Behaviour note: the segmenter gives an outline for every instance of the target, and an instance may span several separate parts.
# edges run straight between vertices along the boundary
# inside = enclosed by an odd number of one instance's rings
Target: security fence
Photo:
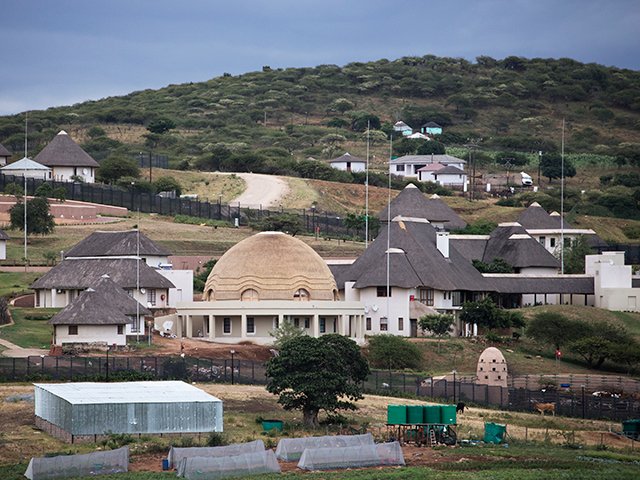
[[[451,403],[463,402],[475,405],[514,411],[535,412],[535,403],[551,403],[558,415],[583,418],[621,420],[640,417],[640,394],[637,389],[637,384],[628,384],[629,389],[619,393],[592,390],[602,387],[604,378],[612,385],[624,383],[625,377],[609,376],[578,376],[583,383],[569,386],[560,382],[557,388],[541,388],[532,375],[528,389],[525,379],[517,381],[506,387],[479,385],[464,378],[455,381],[416,374],[374,370],[363,385],[365,391],[390,396],[410,396],[432,401]],[[191,357],[150,356],[142,357],[104,355],[87,357],[55,356],[33,356],[26,358],[0,358],[0,382],[15,381],[113,381],[170,379],[190,381],[265,385],[267,380],[265,363],[261,362],[233,359],[206,359]]]

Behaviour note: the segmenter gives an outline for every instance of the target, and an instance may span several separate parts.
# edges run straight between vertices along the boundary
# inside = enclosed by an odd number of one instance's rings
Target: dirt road
[[[247,173],[235,173],[246,182],[247,189],[241,195],[230,201],[231,206],[239,204],[244,207],[261,208],[278,207],[282,198],[286,196],[289,191],[288,184],[283,178],[271,175]]]

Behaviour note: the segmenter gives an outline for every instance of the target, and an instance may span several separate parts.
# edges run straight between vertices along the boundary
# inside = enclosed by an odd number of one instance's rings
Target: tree
[[[600,368],[606,359],[612,356],[614,350],[613,348],[614,344],[610,340],[603,338],[592,336],[588,337],[582,338],[573,342],[569,345],[570,350],[582,356],[590,368]]]
[[[514,326],[512,323],[514,317],[500,308],[488,297],[482,300],[474,302],[464,302],[460,318],[463,322],[471,324],[476,324],[481,327],[491,330],[499,328],[508,328]]]
[[[156,192],[175,191],[176,195],[180,196],[182,192],[181,185],[174,177],[164,176],[159,178],[153,182]]]
[[[541,156],[540,167],[542,175],[546,177],[551,181],[562,176],[562,157],[558,154],[545,154]],[[572,177],[576,175],[576,170],[571,161],[567,158],[564,159],[564,177]]]
[[[293,322],[286,320],[279,325],[279,327],[268,333],[274,338],[273,346],[277,349],[281,349],[286,342],[293,339],[301,336],[306,335],[303,329],[295,326]]]
[[[591,247],[589,246],[585,237],[581,235],[574,240],[571,244],[564,247],[564,274],[582,274],[585,270],[585,256],[592,253]]]
[[[351,126],[352,130],[360,132],[364,132],[368,128],[372,129],[379,130],[381,126],[380,120],[378,116],[365,112],[356,112],[352,117],[352,121]]]
[[[266,217],[261,221],[255,224],[255,228],[264,231],[281,231],[287,233],[294,237],[300,231],[304,230],[304,226],[299,216],[295,214],[283,213]]]
[[[195,270],[193,278],[193,286],[195,291],[202,292],[204,291],[204,287],[211,271],[217,260],[212,258],[201,266],[200,266]]]
[[[451,315],[441,314],[431,314],[429,315],[425,315],[420,318],[418,322],[423,333],[428,330],[439,339],[438,344],[438,352],[440,352],[440,343],[441,338],[449,334],[455,318]]]
[[[419,146],[416,152],[419,155],[444,154],[447,153],[444,144],[434,140],[432,141],[426,141]]]
[[[332,102],[329,108],[330,111],[337,111],[341,113],[344,113],[354,108],[354,104],[349,100],[345,98],[338,98]]]
[[[154,134],[163,134],[176,127],[176,125],[174,121],[170,119],[166,118],[162,118],[151,121],[147,127],[148,131]]]
[[[495,258],[491,263],[486,263],[476,259],[472,260],[473,265],[479,272],[484,273],[513,273],[515,269],[502,258]]]
[[[535,314],[533,318],[530,320],[526,329],[526,335],[540,342],[549,343],[553,345],[558,349],[580,338],[584,333],[587,326],[584,322],[571,319],[557,312],[544,311]]]
[[[368,357],[372,366],[379,368],[385,368],[390,370],[407,368],[412,369],[421,368],[423,359],[422,354],[418,346],[399,336],[387,334],[375,335],[369,338],[368,353]]]
[[[27,234],[39,234],[46,235],[53,232],[55,225],[54,217],[50,213],[49,208],[49,204],[46,198],[40,197],[35,197],[27,202]],[[20,199],[10,210],[10,218],[11,228],[15,229],[24,230],[24,203]]]
[[[277,357],[271,358],[267,364],[266,373],[268,380],[266,388],[269,392],[279,396],[278,402],[287,410],[302,410],[304,425],[315,428],[318,424],[318,415],[320,411],[333,412],[340,410],[353,410],[357,408],[353,402],[362,398],[362,383],[370,373],[368,365],[359,348],[353,340],[338,334],[328,334],[320,337],[301,336],[284,343]]]
[[[136,179],[140,176],[140,170],[134,160],[118,156],[111,156],[102,162],[97,172],[97,179],[102,182],[112,184],[116,183],[123,177],[132,177]]]

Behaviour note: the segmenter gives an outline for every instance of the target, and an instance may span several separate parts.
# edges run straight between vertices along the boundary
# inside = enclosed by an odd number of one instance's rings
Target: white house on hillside
[[[444,154],[440,155],[433,154],[431,155],[407,155],[400,157],[391,160],[389,166],[391,174],[404,177],[415,178],[419,178],[419,170],[429,165],[438,164],[445,166],[443,167],[452,166],[464,171],[466,160]]]
[[[351,172],[362,172],[366,170],[366,160],[350,155],[348,152],[341,156],[329,161],[329,163],[333,168],[344,171]]]
[[[35,158],[35,161],[52,169],[52,176],[54,180],[61,181],[74,181],[74,177],[78,177],[85,183],[95,183],[95,174],[99,164],[76,143],[70,137],[63,129],[53,139]]]
[[[52,179],[52,169],[26,157],[22,158],[22,159],[4,166],[0,170],[1,173],[7,175],[12,175],[18,177],[36,178],[37,179],[48,180]]]
[[[399,132],[400,133],[404,136],[406,137],[412,134],[413,130],[409,125],[402,121],[399,121],[394,124],[393,129],[395,132]]]

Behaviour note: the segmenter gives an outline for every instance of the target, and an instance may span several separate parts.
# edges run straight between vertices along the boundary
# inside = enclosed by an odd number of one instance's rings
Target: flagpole
[[[25,132],[24,155],[25,159],[24,170],[23,177],[24,175],[24,203],[23,201],[24,209],[24,248],[25,272],[28,267],[27,237],[27,167],[28,141],[28,112],[25,112]]]
[[[386,307],[388,321],[390,321],[390,273],[390,228],[391,212],[390,208],[391,200],[391,170],[389,166],[388,177],[388,194],[387,217],[387,237],[386,260],[386,297],[387,309]],[[393,136],[391,136],[390,146],[389,161],[391,161],[392,154]]]
[[[564,167],[565,133],[565,120],[563,117],[562,126],[561,156],[561,217],[560,215],[561,223],[561,274],[564,274],[565,267],[564,256],[564,247],[565,249],[564,240]]]
[[[369,235],[369,221],[368,217],[369,215],[368,211],[369,195],[369,157],[370,131],[370,122],[368,119],[367,128],[367,137],[366,160],[366,168],[365,191],[365,249],[368,245]]]

